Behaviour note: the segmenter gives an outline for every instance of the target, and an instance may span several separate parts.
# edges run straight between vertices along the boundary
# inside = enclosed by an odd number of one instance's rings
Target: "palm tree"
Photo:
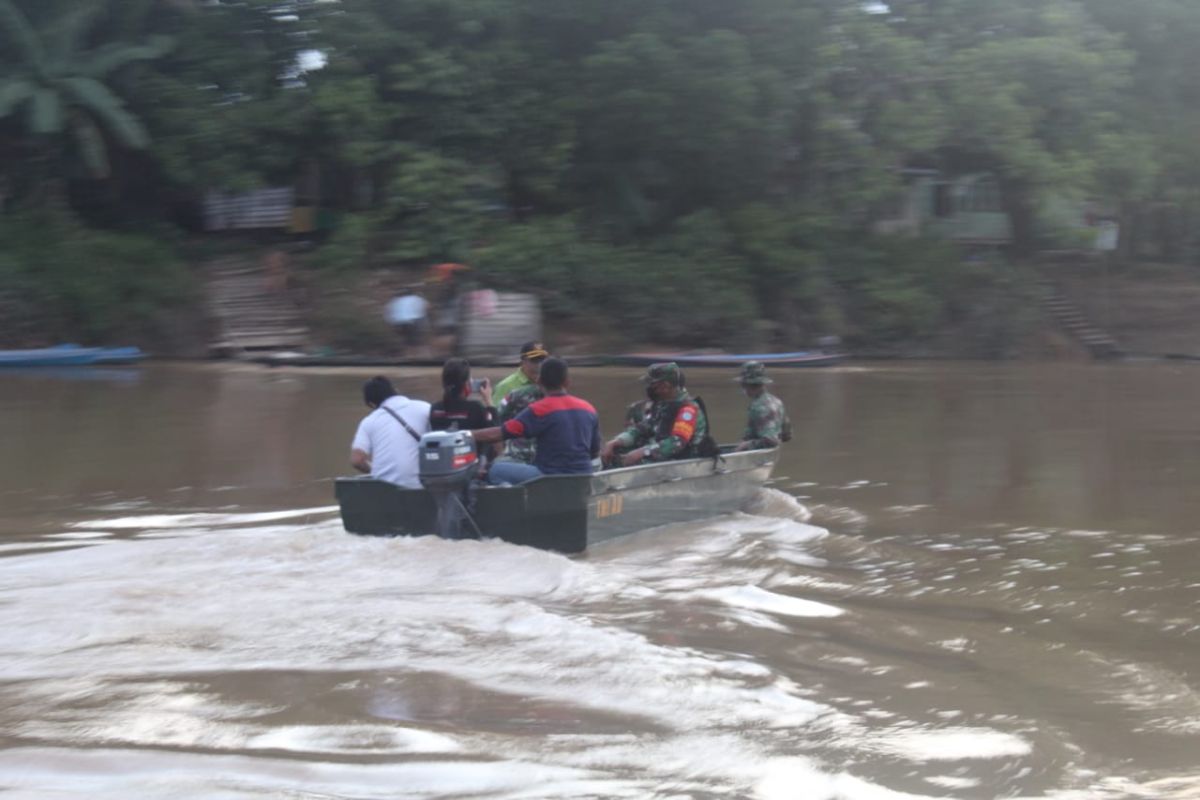
[[[15,71],[0,77],[0,120],[25,108],[25,129],[36,138],[56,139],[69,130],[75,139],[86,166],[93,175],[104,178],[109,172],[108,150],[103,130],[114,141],[132,149],[145,149],[150,139],[141,122],[125,108],[123,100],[101,81],[128,62],[160,58],[172,47],[168,37],[153,37],[140,44],[114,42],[86,52],[80,49],[82,39],[107,3],[92,1],[63,16],[40,32],[11,0],[0,0],[0,33],[5,33],[19,61]]]

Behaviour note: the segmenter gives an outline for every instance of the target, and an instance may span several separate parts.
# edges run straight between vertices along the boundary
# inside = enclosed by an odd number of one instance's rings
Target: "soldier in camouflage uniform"
[[[647,411],[643,405],[644,417],[606,444],[602,451],[602,458],[606,464],[617,466],[631,466],[644,462],[655,462],[696,457],[698,444],[708,436],[708,422],[700,406],[681,384],[682,378],[678,366],[672,362],[652,364],[641,379],[646,385],[647,396],[652,404]],[[628,413],[636,415],[638,403]]]
[[[535,401],[542,399],[545,395],[540,385],[535,383],[512,390],[502,399],[498,409],[499,424],[502,425],[509,420],[514,418]],[[536,452],[536,443],[530,438],[513,438],[505,441],[502,458],[532,465]]]
[[[635,401],[628,406],[624,418],[624,428],[627,429],[640,426],[644,423],[650,412],[653,406],[653,402],[647,399]]]
[[[766,375],[765,366],[760,362],[753,361],[743,364],[740,375],[736,379],[741,385],[743,390],[750,399],[747,424],[737,451],[775,447],[791,438],[791,425],[781,400],[768,392],[765,387],[774,381]]]
[[[654,404],[653,400],[648,398],[633,402],[627,408],[624,419],[624,429],[634,428],[643,424],[647,419],[651,413]],[[686,388],[685,376],[682,370],[678,370],[679,388]]]

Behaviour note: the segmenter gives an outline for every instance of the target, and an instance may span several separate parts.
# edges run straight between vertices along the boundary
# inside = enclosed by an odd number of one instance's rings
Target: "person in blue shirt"
[[[541,364],[538,381],[546,396],[532,403],[522,412],[501,426],[475,431],[475,439],[480,442],[492,442],[515,438],[528,438],[536,440],[536,454],[533,464],[503,461],[493,463],[488,474],[488,482],[492,484],[520,484],[544,475],[563,474],[589,474],[593,472],[593,461],[599,454],[602,444],[597,413],[591,404],[568,393],[568,370],[566,362],[559,358],[549,357]]]

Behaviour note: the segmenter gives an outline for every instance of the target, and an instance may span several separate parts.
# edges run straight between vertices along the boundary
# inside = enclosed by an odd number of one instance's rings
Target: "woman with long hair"
[[[443,399],[433,404],[430,413],[430,425],[433,430],[475,430],[495,426],[496,412],[492,404],[492,387],[486,378],[476,383],[471,380],[471,367],[466,359],[454,357],[447,360],[443,366],[442,375]],[[492,446],[480,444],[479,449],[480,455],[491,454]],[[470,395],[477,391],[483,401],[471,399]]]

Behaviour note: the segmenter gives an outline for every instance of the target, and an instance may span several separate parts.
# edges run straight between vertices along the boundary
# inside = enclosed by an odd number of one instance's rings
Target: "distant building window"
[[[983,178],[973,182],[965,187],[960,197],[960,210],[964,212],[980,213],[1001,212],[1002,208],[1000,189],[996,181],[990,178]]]
[[[954,194],[952,184],[946,183],[937,183],[934,188],[934,213],[936,217],[943,218],[953,216],[954,212]]]
[[[884,202],[882,206],[881,213],[882,218],[886,220],[899,220],[907,216],[908,195],[901,193],[897,193],[888,197]]]

